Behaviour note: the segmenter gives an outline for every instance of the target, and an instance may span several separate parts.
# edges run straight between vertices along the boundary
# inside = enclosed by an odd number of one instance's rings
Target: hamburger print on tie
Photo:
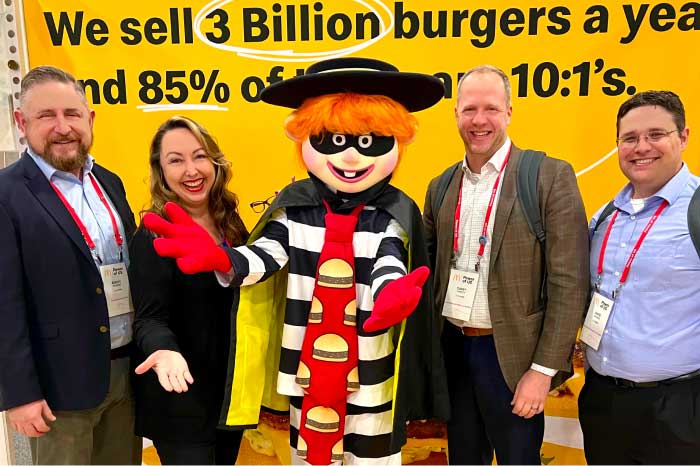
[[[357,308],[352,238],[361,206],[350,215],[342,215],[329,212],[325,215],[326,232],[318,263],[315,286],[295,381],[304,391],[297,449],[297,456],[312,464],[326,464],[343,460],[343,438],[345,422],[347,395],[360,389],[358,366]]]

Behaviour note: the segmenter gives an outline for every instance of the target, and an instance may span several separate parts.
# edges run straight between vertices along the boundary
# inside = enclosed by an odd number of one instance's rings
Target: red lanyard
[[[632,263],[645,238],[653,225],[656,221],[662,212],[669,204],[667,200],[664,200],[652,216],[643,230],[629,256],[622,273],[618,285],[612,295],[614,300],[617,293],[625,282],[629,273]],[[620,210],[616,210],[612,216],[609,224],[606,229],[598,259],[596,289],[599,287],[602,277],[605,252],[612,227]]]
[[[82,221],[80,219],[75,211],[55,184],[52,181],[48,181],[70,214],[80,231],[91,252],[98,258],[99,262],[101,262],[99,256],[95,254],[95,244]],[[109,215],[113,228],[116,243],[121,253],[123,241],[119,231],[116,219],[104,194],[91,173],[86,174],[90,179],[95,190],[99,198],[105,207]]]
[[[509,159],[512,145],[506,156],[493,186],[492,191],[486,212],[481,234],[479,238],[479,249],[477,255],[477,262],[475,265],[475,270],[478,271],[481,258],[484,254],[485,248],[487,242],[488,226],[498,188],[501,175]],[[453,248],[455,256],[459,253],[458,247],[459,227],[461,215],[461,206],[464,175],[463,177],[460,186],[455,215],[455,219],[453,229]]]

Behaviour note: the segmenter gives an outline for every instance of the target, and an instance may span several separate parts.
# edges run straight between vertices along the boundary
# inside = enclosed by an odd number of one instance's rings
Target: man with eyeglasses
[[[686,126],[684,107],[678,96],[670,91],[649,91],[637,94],[622,104],[617,116],[619,166],[630,182],[616,195],[610,208],[600,210],[591,221],[592,240],[590,262],[592,298],[581,335],[586,345],[587,372],[584,386],[579,397],[579,409],[586,459],[589,464],[697,464],[700,460],[700,317],[698,304],[700,300],[700,260],[691,240],[687,219],[689,202],[700,182],[699,178],[691,174],[681,158],[688,142],[689,130]]]

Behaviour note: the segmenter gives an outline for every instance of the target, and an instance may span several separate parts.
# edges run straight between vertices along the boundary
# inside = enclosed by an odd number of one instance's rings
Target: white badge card
[[[114,264],[100,266],[100,271],[102,278],[104,290],[108,308],[109,318],[113,317],[134,311],[130,295],[130,290],[126,265],[123,262]]]
[[[450,272],[449,282],[442,313],[443,316],[457,319],[464,321],[468,321],[470,317],[474,301],[479,278],[478,272],[472,271],[464,271],[452,268]]]
[[[597,350],[612,310],[615,301],[604,296],[598,292],[594,292],[589,307],[582,329],[580,339],[592,349]]]

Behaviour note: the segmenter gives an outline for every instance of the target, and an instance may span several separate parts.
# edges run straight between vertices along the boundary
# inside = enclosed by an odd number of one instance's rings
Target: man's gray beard
[[[42,156],[48,163],[59,171],[70,172],[82,168],[86,163],[89,151],[89,147],[80,142],[77,153],[74,157],[70,158],[56,157],[51,151],[51,143],[47,143],[44,148]]]

